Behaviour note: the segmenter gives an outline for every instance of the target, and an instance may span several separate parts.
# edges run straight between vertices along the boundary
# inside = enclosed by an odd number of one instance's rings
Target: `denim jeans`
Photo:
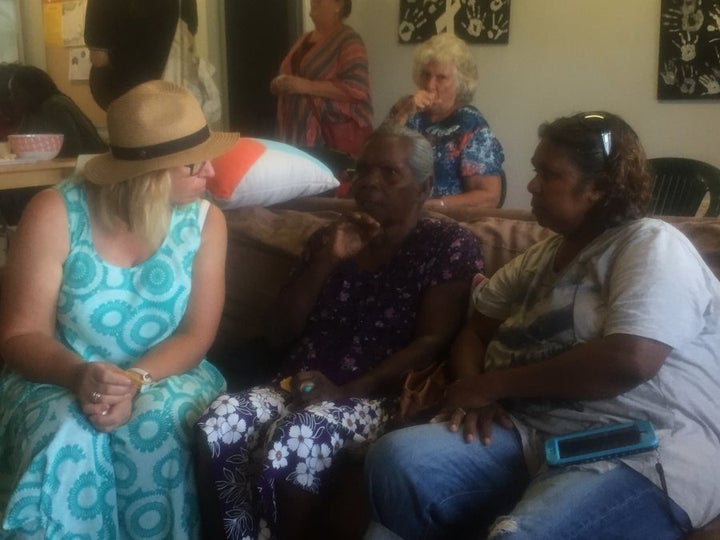
[[[396,535],[407,540],[473,538],[546,540],[676,539],[690,528],[688,516],[650,481],[623,464],[605,473],[571,468],[553,469],[531,479],[526,468],[518,435],[513,431],[495,425],[491,444],[484,446],[478,441],[465,444],[460,433],[449,432],[446,424],[430,424],[407,428],[381,437],[370,450],[366,463],[366,476],[374,522],[365,537],[369,540],[390,539]]]

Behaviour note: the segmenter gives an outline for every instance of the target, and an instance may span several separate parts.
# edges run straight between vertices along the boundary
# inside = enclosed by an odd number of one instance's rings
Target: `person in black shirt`
[[[186,22],[191,33],[196,34],[198,24],[196,0],[87,0],[84,38],[91,57],[90,87],[93,97],[100,107],[106,110],[110,102],[138,84],[154,79],[161,79],[176,29],[179,17]]]

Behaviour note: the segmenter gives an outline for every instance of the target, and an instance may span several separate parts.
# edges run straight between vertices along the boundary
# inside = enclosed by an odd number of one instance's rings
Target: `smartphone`
[[[648,420],[636,420],[629,422],[610,425],[595,429],[553,437],[545,441],[545,453],[547,463],[553,467],[608,459],[630,454],[638,453],[652,450],[658,447],[659,443],[652,425]]]

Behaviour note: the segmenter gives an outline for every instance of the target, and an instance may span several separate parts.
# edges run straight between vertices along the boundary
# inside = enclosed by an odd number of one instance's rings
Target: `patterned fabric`
[[[371,369],[387,357],[401,349],[410,341],[415,330],[415,319],[425,291],[434,285],[457,279],[469,279],[483,269],[476,239],[467,231],[455,224],[424,218],[410,234],[397,254],[391,262],[373,272],[364,271],[352,260],[342,263],[326,281],[317,301],[309,316],[302,336],[289,354],[290,375],[302,370],[317,370],[323,372],[335,385],[342,385]],[[323,231],[317,231],[310,240],[303,256],[303,265],[311,258],[313,252],[320,247]],[[295,275],[303,270],[301,265]]]
[[[486,348],[485,369],[490,370],[540,363],[576,346],[615,334],[638,336],[667,345],[671,350],[655,375],[616,396],[583,400],[533,399],[506,400],[505,405],[522,440],[529,471],[534,474],[544,469],[544,441],[548,437],[633,419],[650,419],[660,442],[659,453],[643,453],[614,460],[581,464],[573,467],[604,471],[622,461],[662,489],[664,481],[673,500],[686,511],[694,526],[701,526],[720,513],[720,468],[710,465],[720,462],[720,418],[717,413],[720,390],[720,283],[690,241],[671,224],[645,217],[607,230],[582,249],[559,273],[552,268],[563,238],[559,235],[537,243],[477,286],[472,295],[476,311],[503,322]],[[663,481],[655,467],[662,457]]]
[[[422,112],[410,116],[407,121],[407,126],[423,134],[431,143],[434,153],[434,165],[435,183],[433,197],[439,197],[463,193],[463,178],[475,175],[500,175],[504,158],[503,148],[492,132],[488,124],[480,112],[473,106],[468,105],[460,108],[448,117],[436,123],[430,121],[427,114]]]
[[[351,448],[374,441],[384,430],[395,400],[350,399],[337,402],[326,402],[290,412],[285,407],[288,394],[274,386],[236,394],[219,396],[199,422],[200,437],[206,440],[212,455],[211,468],[222,508],[226,534],[233,539],[272,537],[278,517],[275,502],[274,482],[281,479],[315,494],[322,488],[337,452],[342,448]],[[483,269],[479,249],[474,236],[454,223],[427,219],[419,222],[394,258],[388,264],[374,272],[363,271],[353,260],[342,263],[326,281],[306,324],[304,334],[290,354],[290,374],[307,369],[319,370],[338,386],[356,378],[408,344],[412,340],[418,310],[425,292],[432,286],[453,280],[466,279],[469,284],[473,275]],[[318,231],[310,239],[298,269],[291,275],[290,286],[320,244],[323,231]]]
[[[199,529],[197,503],[188,444],[193,423],[216,395],[224,389],[224,381],[215,368],[205,361],[185,374],[165,378],[135,398],[132,417],[127,424],[109,434],[97,432],[82,413],[73,395],[63,387],[31,383],[6,370],[0,377],[0,498],[1,538],[77,538],[98,539],[197,538]],[[63,278],[58,300],[56,335],[61,342],[88,361],[109,361],[125,369],[154,345],[171,335],[182,319],[190,293],[192,263],[200,243],[201,225],[198,202],[174,209],[169,232],[161,247],[146,261],[132,268],[122,268],[105,263],[93,247],[85,191],[80,184],[64,183],[57,187],[65,199],[69,220],[70,253],[63,267]]]
[[[278,134],[282,141],[298,146],[316,146],[321,138],[319,121],[313,111],[313,105],[324,122],[340,122],[352,120],[361,128],[371,127],[373,114],[369,81],[367,53],[361,37],[349,26],[342,25],[335,33],[316,43],[310,43],[311,32],[303,35],[291,49],[280,66],[280,74],[295,75],[315,81],[330,81],[350,96],[351,101],[339,101],[299,94],[286,94],[279,96],[277,113],[278,119]]]
[[[200,419],[199,426],[211,450],[212,462],[211,473],[215,479],[227,539],[236,540],[274,537],[274,524],[277,519],[274,485],[276,480],[284,480],[316,494],[327,478],[334,459],[341,449],[355,447],[375,441],[381,434],[388,419],[388,403],[384,400],[373,400],[353,398],[336,402],[323,402],[292,413],[286,407],[290,394],[274,386],[254,388],[238,394],[222,394],[211,404],[209,412]],[[252,486],[258,486],[258,495],[253,491]]]

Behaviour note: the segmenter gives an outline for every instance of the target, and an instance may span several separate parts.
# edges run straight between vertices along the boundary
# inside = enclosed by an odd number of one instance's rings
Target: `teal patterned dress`
[[[73,395],[63,387],[29,382],[6,370],[0,377],[0,538],[75,539],[182,539],[199,537],[199,515],[189,446],[192,426],[225,384],[221,374],[205,360],[185,374],[165,378],[136,397],[132,417],[127,424],[108,434],[96,431],[81,411]],[[147,261],[128,269],[106,264],[96,252],[92,242],[85,191],[81,184],[67,182],[57,186],[67,206],[71,244],[69,256],[65,262],[57,309],[56,338],[88,361],[109,361],[125,369],[154,345],[170,336],[179,325],[188,304],[194,258],[198,250],[206,207],[196,202],[174,209],[169,232],[160,248]]]

